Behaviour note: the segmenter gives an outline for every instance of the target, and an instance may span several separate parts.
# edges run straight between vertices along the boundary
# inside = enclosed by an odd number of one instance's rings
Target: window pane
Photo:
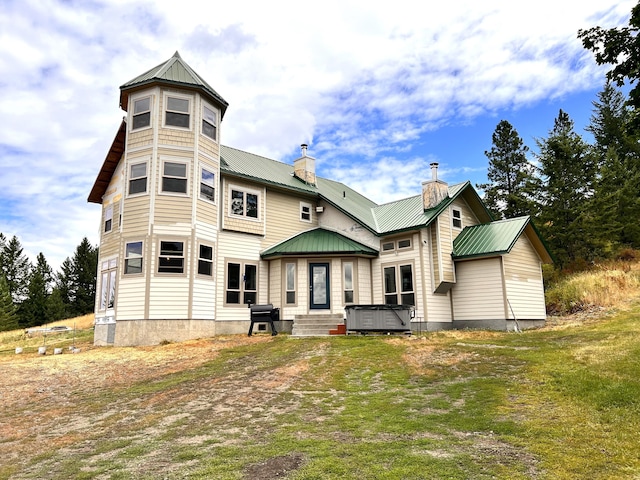
[[[112,220],[110,219],[105,222],[105,227],[104,231],[107,232],[111,231],[112,227]]]
[[[213,186],[214,186],[215,173],[211,172],[203,168],[201,172],[201,182],[208,185]]]
[[[296,300],[295,299],[295,292],[293,291],[291,291],[286,293],[286,300],[287,304],[295,304]]]
[[[245,265],[245,290],[256,290],[257,280],[257,267],[254,265]]]
[[[114,307],[116,287],[116,271],[111,271],[110,273],[109,286],[109,290],[108,305],[107,303],[108,308],[112,308]]]
[[[216,119],[216,113],[212,110],[205,106],[204,108],[203,106],[203,119],[207,121],[208,123],[212,125],[216,125],[217,124]]]
[[[403,305],[415,305],[415,303],[414,294],[412,293],[408,294],[402,294],[401,296]]]
[[[254,218],[258,218],[258,199],[257,195],[253,194],[247,193],[246,198],[247,196],[247,209],[246,216]]]
[[[345,263],[347,264],[344,264],[344,289],[347,290],[352,290],[353,288],[353,264],[349,263]]]
[[[160,255],[167,256],[167,255],[172,256],[183,256],[183,242],[162,241],[160,244]]]
[[[146,112],[150,110],[150,97],[147,97],[134,101],[134,114],[140,114],[138,113]]]
[[[411,242],[408,238],[407,240],[402,240],[398,241],[398,248],[407,248],[411,246]]]
[[[146,192],[146,187],[147,179],[145,178],[141,178],[139,179],[131,180],[129,184],[129,193],[131,194],[142,193]]]
[[[240,286],[240,264],[234,263],[228,263],[227,288],[232,289],[239,290]],[[236,301],[231,303],[237,303]]]
[[[385,295],[385,304],[389,304],[393,305],[394,304],[398,304],[398,302],[397,295],[393,294],[394,295]]]
[[[402,292],[409,292],[413,291],[412,274],[412,270],[411,265],[404,265],[400,267],[401,283],[401,288]]]
[[[125,274],[133,274],[142,272],[142,268],[143,258],[130,258],[125,260]]]
[[[216,140],[216,127],[208,123],[207,121],[203,120],[202,125],[202,133],[208,137],[214,140]]]
[[[290,263],[286,264],[286,289],[287,291],[291,291],[295,290],[295,264],[293,263]]]
[[[104,272],[101,276],[101,284],[100,305],[99,310],[105,310],[107,305],[108,297],[108,273]]]
[[[162,182],[162,191],[167,192],[186,193],[187,189],[187,179],[182,179],[163,177]]]
[[[198,265],[198,273],[202,275],[206,275],[211,276],[212,274],[212,262],[205,260],[199,260]]]
[[[211,201],[215,201],[215,190],[214,188],[210,186],[205,184],[201,184],[200,191],[201,197],[207,200]]]
[[[199,256],[201,259],[212,260],[212,247],[205,245],[200,245],[200,249]]]
[[[128,243],[126,244],[125,255],[127,257],[141,257],[142,255],[142,242],[131,242],[133,243]]]
[[[388,243],[383,243],[382,248],[383,251],[393,250],[394,248],[394,243],[392,242],[386,242]]]
[[[226,298],[226,303],[233,304],[237,304],[241,302],[239,302],[240,296],[240,292],[238,291],[227,291]]]
[[[244,304],[249,304],[247,303],[255,304],[256,302],[257,297],[256,292],[245,292],[244,297]]]
[[[346,291],[344,292],[345,298],[345,303],[353,303],[354,299],[354,292],[352,291]]]
[[[384,271],[385,293],[393,293],[397,292],[396,283],[395,271],[395,267],[385,267]]]
[[[243,192],[232,190],[231,212],[236,215],[244,215],[244,196]]]
[[[179,112],[188,113],[189,109],[189,100],[185,99],[172,97],[167,97],[167,110],[175,111]]]
[[[133,118],[133,124],[132,126],[134,130],[140,128],[146,127],[150,125],[150,112],[146,112],[138,115],[134,115]]]
[[[183,258],[179,257],[173,257],[161,256],[159,259],[159,264],[158,271],[164,273],[183,273]]]
[[[147,167],[146,163],[142,163],[142,164],[131,165],[131,179],[135,178],[146,177],[146,167]]]
[[[181,163],[165,162],[164,165],[164,175],[168,176],[186,178],[186,164]]]
[[[171,126],[176,126],[180,127],[189,128],[189,114],[183,114],[172,112],[166,112],[166,117],[165,124]]]

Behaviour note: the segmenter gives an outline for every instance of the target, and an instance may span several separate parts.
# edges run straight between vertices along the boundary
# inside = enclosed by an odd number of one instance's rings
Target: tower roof
[[[221,109],[221,116],[223,117],[229,104],[201,77],[183,60],[177,50],[174,55],[168,60],[127,82],[121,86],[120,107],[126,111],[128,103],[128,97],[130,93],[141,88],[154,84],[158,84],[171,85],[180,88],[187,88],[197,90],[206,96]]]

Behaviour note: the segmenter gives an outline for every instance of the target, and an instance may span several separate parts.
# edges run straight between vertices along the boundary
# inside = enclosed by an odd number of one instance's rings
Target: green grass
[[[601,479],[640,478],[640,307],[635,308],[594,323],[556,330],[546,329],[519,334],[499,332],[443,332],[408,338],[369,337],[291,338],[283,334],[266,342],[227,349],[199,367],[167,374],[153,380],[96,392],[78,392],[75,416],[100,418],[86,430],[73,432],[78,438],[59,450],[54,448],[13,465],[0,461],[0,478],[145,478],[242,479],[253,465],[301,457],[300,465],[288,471],[286,479],[310,479]]]

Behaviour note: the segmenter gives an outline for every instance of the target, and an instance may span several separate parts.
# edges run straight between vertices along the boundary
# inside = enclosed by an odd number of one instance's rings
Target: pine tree
[[[535,167],[527,160],[528,147],[524,145],[523,141],[517,132],[507,120],[500,120],[492,136],[493,145],[490,151],[484,151],[489,160],[488,176],[489,183],[475,185],[485,193],[484,199],[489,209],[503,218],[510,218],[525,215],[535,214],[535,203],[532,196],[537,189],[538,180],[535,174]]]
[[[595,177],[595,165],[591,148],[574,130],[574,124],[567,113],[561,110],[548,137],[536,140],[539,150],[538,157],[542,178],[540,222],[543,234],[549,243],[558,263],[562,267],[584,260],[591,260],[595,254],[595,249],[592,243],[592,232],[587,228],[594,223],[589,218],[592,212],[588,208],[589,201],[592,196]]]
[[[61,297],[62,301],[66,306],[66,313],[71,316],[82,315],[92,312],[95,304],[96,282],[97,269],[98,249],[90,244],[86,236],[76,248],[73,259],[66,258],[61,267],[61,271],[57,276],[56,287]]]
[[[2,273],[7,283],[14,304],[17,307],[26,299],[28,292],[27,290],[31,265],[27,257],[23,253],[23,248],[18,238],[14,235],[9,241],[5,243],[0,254],[0,264],[2,267]]]
[[[0,274],[0,331],[7,331],[14,330],[19,328],[17,309],[14,304],[6,281],[3,275]]]
[[[52,320],[49,315],[47,306],[49,297],[51,293],[51,286],[53,278],[51,269],[42,253],[37,256],[37,263],[32,269],[29,281],[28,290],[28,296],[21,306],[21,327],[27,327],[45,324]]]

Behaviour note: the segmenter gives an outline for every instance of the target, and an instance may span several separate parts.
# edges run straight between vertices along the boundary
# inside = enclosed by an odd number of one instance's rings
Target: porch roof
[[[315,229],[303,232],[293,237],[279,243],[267,249],[260,254],[263,259],[270,259],[278,257],[289,256],[330,255],[352,255],[372,257],[378,256],[378,251],[374,249],[342,235],[337,232],[320,228]]]

